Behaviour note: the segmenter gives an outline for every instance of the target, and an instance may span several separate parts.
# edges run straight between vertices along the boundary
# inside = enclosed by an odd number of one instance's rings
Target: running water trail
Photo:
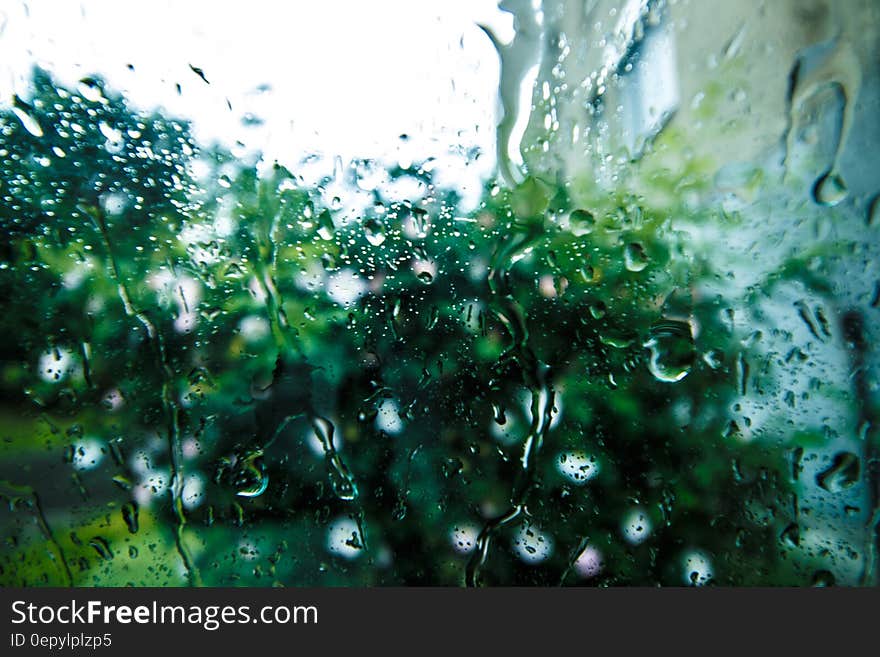
[[[785,134],[784,174],[788,175],[797,133],[796,129],[801,121],[800,115],[808,101],[824,90],[831,88],[838,90],[843,100],[843,112],[832,161],[828,169],[813,184],[813,197],[818,204],[832,206],[842,201],[848,194],[847,186],[840,172],[840,161],[846,146],[853,123],[856,103],[862,84],[862,74],[858,59],[850,43],[838,34],[830,51],[819,64],[807,71],[808,51],[799,55],[790,75],[790,89],[788,97],[788,128]]]
[[[511,338],[511,344],[499,358],[498,367],[512,361],[519,367],[524,384],[530,393],[530,425],[524,438],[519,470],[513,483],[508,509],[498,517],[487,522],[477,537],[474,553],[466,567],[465,582],[468,587],[478,586],[481,570],[489,555],[489,550],[495,534],[522,514],[526,514],[529,494],[534,486],[537,462],[555,411],[555,392],[552,386],[552,372],[547,365],[539,361],[529,343],[529,333],[523,308],[515,298],[509,280],[510,270],[522,255],[543,234],[543,217],[533,218],[525,223],[513,222],[509,238],[500,244],[493,257],[488,276],[491,310],[506,328]]]
[[[311,386],[311,380],[300,380],[315,369],[308,361],[285,314],[283,298],[275,282],[276,265],[280,210],[272,193],[286,178],[279,168],[274,178],[259,186],[261,218],[272,218],[255,236],[259,257],[255,266],[256,278],[265,299],[266,310],[277,352],[276,365],[270,388],[284,389],[282,396],[295,407],[287,410],[258,451],[262,455],[292,420],[303,416],[307,419],[322,447],[331,488],[336,497],[355,506],[352,516],[356,520],[360,544],[368,550],[363,509],[358,500],[358,487],[354,476],[334,445],[335,428],[331,420],[316,411],[310,390],[300,395],[294,390],[299,386]]]
[[[171,464],[171,486],[172,504],[176,520],[175,535],[176,549],[184,565],[190,585],[199,587],[202,581],[197,567],[184,539],[184,532],[187,524],[187,520],[183,505],[184,471],[182,446],[180,436],[180,410],[174,394],[174,374],[169,364],[162,335],[157,329],[146,313],[135,308],[120,269],[118,260],[110,238],[105,218],[101,210],[93,206],[84,206],[80,208],[90,216],[100,236],[110,264],[118,295],[123,305],[126,315],[138,320],[146,332],[150,344],[153,349],[162,380],[161,400],[166,422],[166,432]]]
[[[0,497],[6,497],[11,507],[17,502],[24,501],[34,512],[37,524],[44,537],[51,547],[50,553],[59,563],[66,579],[65,585],[73,587],[74,583],[71,571],[63,551],[52,531],[46,519],[37,492],[30,486],[13,484],[7,481],[0,481]]]

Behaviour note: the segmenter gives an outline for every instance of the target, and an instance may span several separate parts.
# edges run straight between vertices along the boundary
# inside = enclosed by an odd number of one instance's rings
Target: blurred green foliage
[[[787,558],[787,548],[797,543],[796,468],[784,447],[748,441],[732,416],[751,357],[749,342],[725,321],[728,303],[703,285],[717,275],[709,261],[687,252],[665,213],[632,196],[596,194],[590,207],[573,206],[565,185],[532,176],[512,191],[489,182],[478,209],[462,215],[456,190],[437,188],[420,164],[388,170],[389,179],[419,183],[423,193],[407,201],[391,201],[380,186],[354,220],[326,199],[330,179],[312,187],[286,168],[238,161],[221,148],[195,145],[185,122],[135,111],[95,78],[67,90],[36,69],[33,96],[0,115],[2,260],[0,495],[9,503],[1,513],[0,582],[6,585],[374,585],[407,584],[565,585],[808,584],[814,575],[810,563]],[[588,553],[602,565],[590,571]]]

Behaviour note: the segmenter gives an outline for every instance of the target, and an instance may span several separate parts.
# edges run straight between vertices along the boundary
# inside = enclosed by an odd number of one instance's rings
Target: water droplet
[[[131,481],[123,475],[116,475],[112,477],[113,483],[123,490],[130,490],[133,486]]]
[[[716,349],[711,349],[703,354],[703,360],[712,370],[717,369],[722,366],[724,359],[724,353]]]
[[[411,212],[414,226],[418,237],[424,237],[427,235],[428,225],[427,221],[428,217],[427,211],[420,208],[412,208]]]
[[[837,493],[852,487],[857,483],[860,475],[860,458],[851,452],[839,452],[834,456],[831,466],[816,475],[816,481],[819,486],[832,493]]]
[[[138,513],[138,508],[136,504],[132,502],[130,502],[123,505],[121,511],[123,519],[128,529],[131,534],[136,534],[139,528]]]
[[[797,547],[800,543],[800,531],[799,526],[795,523],[790,523],[783,531],[780,537],[784,544],[790,547]]]
[[[371,422],[377,418],[378,410],[372,399],[370,399],[365,401],[359,410],[357,418],[361,422]]]
[[[418,278],[422,283],[427,284],[431,284],[433,281],[433,277],[431,273],[427,271],[423,271],[418,274]]]
[[[601,301],[597,301],[596,303],[590,305],[589,311],[593,318],[598,320],[605,316],[607,311],[607,307],[605,303]]]
[[[799,300],[794,304],[798,311],[799,316],[808,328],[812,335],[824,343],[825,339],[832,337],[830,331],[825,313],[821,306],[816,306],[812,310],[805,301]]]
[[[224,277],[232,279],[241,279],[247,274],[241,265],[235,262],[231,262],[227,267],[224,273]]]
[[[867,225],[870,226],[877,225],[880,221],[880,193],[873,198],[868,208],[867,217]]]
[[[374,219],[367,219],[363,225],[365,236],[369,243],[374,246],[379,246],[385,242],[386,238],[384,228],[381,223]]]
[[[237,491],[236,495],[249,498],[261,496],[268,487],[269,479],[269,475],[262,463],[261,458],[263,455],[263,450],[258,450],[243,459],[240,472],[238,479],[244,486]]]
[[[624,258],[626,269],[632,272],[639,272],[645,269],[649,263],[649,259],[642,245],[638,243],[630,243],[626,245],[624,252]]]
[[[436,306],[432,306],[429,313],[426,325],[427,330],[433,329],[436,326],[439,319],[439,310]]]
[[[121,145],[123,138],[123,133],[118,129],[103,121],[101,121],[98,125],[99,130],[107,141],[117,145]]]
[[[96,536],[90,540],[88,544],[105,560],[112,560],[114,556],[107,540],[100,536]]]
[[[829,171],[818,179],[815,184],[812,191],[814,199],[818,204],[826,206],[834,206],[838,204],[846,198],[848,194],[848,189],[842,177],[834,171]]]
[[[743,433],[738,423],[734,420],[730,420],[722,432],[722,438],[729,440],[735,440],[742,441],[744,437]],[[739,481],[742,477],[739,474],[738,464],[734,461],[734,470],[735,476]]]
[[[805,107],[808,101],[830,86],[837,87],[843,100],[841,122],[836,142],[833,161],[828,172],[817,181],[813,189],[813,195],[817,203],[824,205],[835,205],[846,197],[846,186],[837,171],[854,121],[856,100],[859,96],[863,75],[859,57],[848,39],[836,38],[832,49],[823,51],[823,46],[818,44],[801,51],[790,73],[789,120],[784,166],[788,171],[798,128],[807,118]]]
[[[454,458],[447,458],[441,466],[441,470],[445,478],[451,478],[460,475],[464,469],[464,464],[460,459],[452,457]]]
[[[827,570],[819,570],[814,573],[812,580],[812,586],[817,587],[828,587],[836,585],[836,580],[833,574]]]
[[[492,403],[493,415],[493,419],[495,423],[501,426],[505,425],[507,421],[506,414],[506,409],[502,404],[498,404]]]
[[[651,351],[648,366],[651,373],[657,380],[664,382],[678,382],[688,375],[695,361],[695,345],[691,326],[689,322],[665,319],[654,324],[651,328],[648,341],[643,345]]]
[[[321,257],[321,263],[325,271],[330,272],[336,271],[338,269],[338,265],[336,259],[334,255],[330,253],[324,253]]]
[[[78,93],[85,99],[94,103],[100,103],[104,98],[102,89],[99,82],[93,78],[88,77],[80,80],[77,86]]]
[[[594,215],[589,211],[581,209],[577,209],[570,214],[569,218],[571,229],[577,236],[589,234],[595,228],[596,222]]]
[[[194,73],[206,84],[210,84],[203,69],[199,67],[189,64],[190,70]]]
[[[320,215],[318,219],[318,229],[317,231],[318,235],[322,240],[329,241],[333,239],[335,227],[329,211],[325,209]]]
[[[599,335],[599,339],[602,344],[618,349],[625,349],[630,347],[637,337],[626,332],[616,331],[618,332],[606,332]]]
[[[43,137],[44,133],[39,123],[27,110],[33,110],[28,104],[22,101],[16,96],[14,96],[14,104],[12,110],[23,126],[29,133],[35,137]]]
[[[358,498],[358,491],[356,483],[350,471],[337,452],[334,443],[335,428],[332,422],[322,417],[314,417],[313,426],[316,435],[320,442],[325,455],[331,487],[336,496],[341,500],[350,501]]]
[[[750,366],[748,360],[744,352],[740,352],[737,357],[735,368],[737,387],[741,395],[746,395],[748,389]]]

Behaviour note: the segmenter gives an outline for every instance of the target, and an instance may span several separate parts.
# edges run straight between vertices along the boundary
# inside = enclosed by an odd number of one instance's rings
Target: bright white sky
[[[492,25],[503,40],[512,36],[510,16],[499,11],[494,0],[369,0],[239,0],[191,1],[153,0],[148,3],[123,0],[0,0],[0,102],[9,103],[13,92],[28,97],[27,80],[32,63],[41,64],[68,85],[86,75],[99,74],[141,108],[163,107],[169,114],[193,119],[196,137],[204,143],[217,139],[231,146],[238,141],[286,164],[294,164],[306,154],[393,160],[400,156],[400,133],[411,137],[405,148],[418,159],[432,155],[443,161],[450,149],[478,146],[484,154],[470,171],[484,175],[493,168],[499,63],[496,52],[476,22]],[[240,119],[249,113],[265,121],[261,127],[245,127]],[[190,64],[203,70],[210,86],[189,69]]]

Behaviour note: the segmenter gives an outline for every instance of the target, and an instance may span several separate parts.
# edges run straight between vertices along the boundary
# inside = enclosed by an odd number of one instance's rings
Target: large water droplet
[[[323,240],[328,241],[333,239],[335,229],[329,210],[324,210],[318,218],[318,228],[317,232],[319,237]]]
[[[85,99],[94,103],[100,103],[104,98],[100,83],[93,78],[88,77],[80,80],[77,86],[78,93]]]
[[[29,133],[35,137],[43,137],[44,133],[39,123],[27,110],[32,109],[27,103],[25,103],[15,96],[12,110],[23,126]]]
[[[123,505],[121,511],[123,519],[128,529],[131,534],[136,534],[139,528],[138,513],[138,508],[134,503],[130,502]]]
[[[500,426],[505,425],[507,421],[506,414],[506,410],[503,404],[492,403],[493,414],[493,418],[494,422]]]
[[[792,547],[796,547],[800,545],[800,527],[795,523],[791,523],[785,528],[780,536],[780,540],[787,546]]]
[[[848,189],[842,177],[834,171],[829,171],[818,179],[813,188],[813,196],[816,203],[826,206],[835,206],[845,199],[848,193]]]
[[[649,259],[642,245],[638,243],[630,243],[626,245],[624,252],[624,258],[626,269],[632,272],[639,272],[645,269],[649,263]]]
[[[594,229],[596,222],[594,215],[589,211],[581,209],[577,209],[570,214],[569,219],[571,228],[575,235],[582,235],[589,234]]]
[[[857,483],[860,475],[860,461],[857,455],[850,452],[839,452],[834,457],[831,465],[816,476],[816,481],[820,487],[830,492],[835,493],[848,489]]]
[[[243,486],[235,493],[239,496],[244,497],[257,497],[264,493],[268,486],[269,481],[269,477],[267,472],[261,461],[263,454],[262,449],[257,451],[243,459],[240,473],[238,480]]]
[[[95,550],[100,557],[106,560],[112,560],[114,556],[107,540],[100,536],[96,536],[90,540],[88,544]]]
[[[372,246],[379,246],[385,242],[386,238],[384,228],[381,223],[373,219],[369,219],[364,222],[363,226],[366,239]]]
[[[589,265],[585,265],[578,270],[584,282],[589,283],[594,283],[596,280],[596,272],[593,266]]]
[[[358,495],[357,485],[352,475],[336,450],[333,437],[335,430],[333,423],[322,417],[314,417],[313,426],[316,435],[320,442],[325,455],[331,487],[338,499],[349,501],[356,499]]]
[[[644,346],[650,350],[650,356],[648,366],[651,373],[657,380],[665,382],[679,382],[688,375],[695,361],[695,345],[690,322],[665,319],[656,323],[651,327],[648,340]]]

